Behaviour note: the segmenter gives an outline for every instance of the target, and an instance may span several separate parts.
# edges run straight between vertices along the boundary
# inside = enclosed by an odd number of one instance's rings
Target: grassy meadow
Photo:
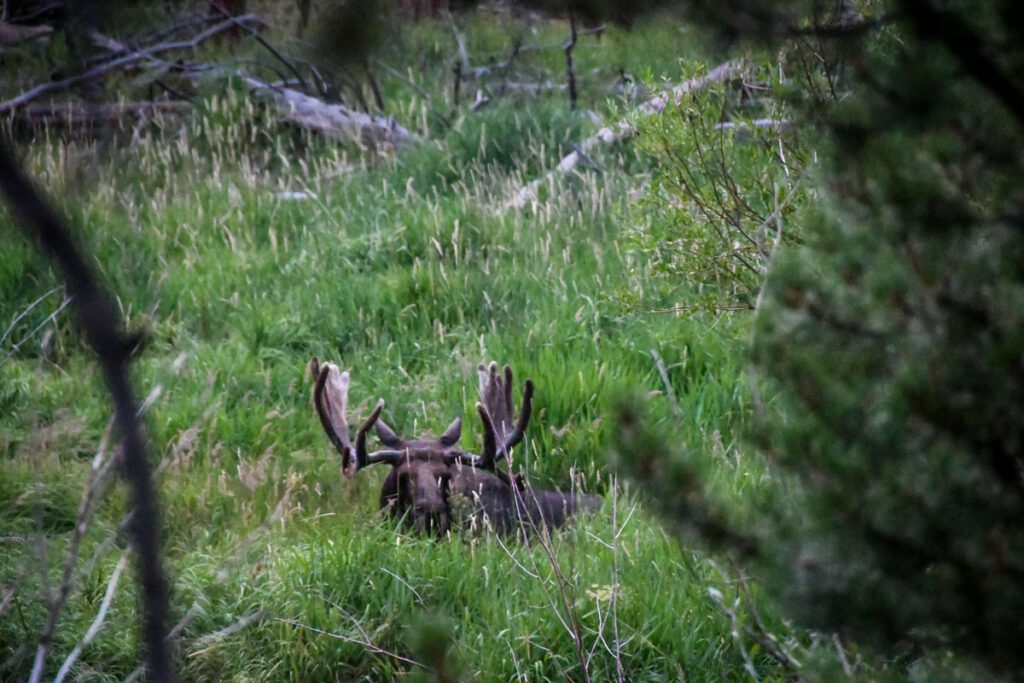
[[[626,144],[606,150],[588,167],[544,186],[536,205],[519,212],[503,207],[518,187],[542,174],[599,125],[584,111],[571,112],[563,92],[535,99],[505,96],[474,113],[451,102],[449,67],[456,48],[448,24],[427,22],[405,38],[409,69],[379,70],[388,113],[424,139],[398,154],[316,139],[276,124],[273,112],[229,82],[202,96],[199,114],[184,124],[153,125],[93,139],[19,136],[17,148],[36,178],[69,217],[131,328],[145,330],[147,343],[134,368],[155,455],[175,622],[181,620],[176,660],[183,680],[376,680],[420,674],[440,642],[452,649],[446,665],[471,680],[532,680],[727,680],[778,675],[769,657],[741,635],[708,591],[721,591],[728,606],[740,595],[732,569],[662,526],[641,493],[617,476],[614,407],[620,400],[640,400],[669,439],[664,457],[705,457],[725,500],[739,512],[764,473],[741,439],[752,408],[745,363],[749,311],[679,315],[680,288],[652,272],[628,235],[645,216],[637,208],[655,163]],[[44,595],[59,587],[83,490],[96,452],[111,453],[106,434],[111,409],[94,361],[79,338],[52,269],[10,228],[0,260],[0,358],[0,586],[18,586],[0,623],[0,679],[24,679],[48,614]],[[552,536],[551,547],[462,532],[440,542],[410,535],[377,512],[382,472],[371,468],[346,481],[310,406],[310,357],[335,361],[352,372],[352,414],[359,420],[382,397],[388,422],[406,436],[439,432],[457,414],[465,417],[464,446],[478,450],[481,430],[474,416],[477,362],[496,359],[537,384],[534,416],[516,462],[537,486],[582,489],[604,495],[604,509]],[[653,21],[583,39],[577,53],[582,108],[613,121],[630,108],[607,88],[621,68],[656,88],[661,78],[678,81],[700,71],[699,39],[668,22]],[[127,545],[119,526],[126,512],[126,492],[115,482],[99,502],[79,552],[72,592],[56,633],[46,672],[53,674],[93,621]],[[126,572],[102,628],[70,672],[82,680],[122,680],[138,667],[136,588]],[[463,23],[472,56],[499,55],[508,46],[508,26],[484,16]],[[562,52],[550,49],[528,57],[535,74],[561,79]],[[559,43],[566,25],[542,20],[527,37],[530,43]],[[763,603],[761,618],[773,622],[771,606]]]

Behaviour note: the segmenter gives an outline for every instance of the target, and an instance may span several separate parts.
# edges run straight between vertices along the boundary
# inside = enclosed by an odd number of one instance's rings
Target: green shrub
[[[642,256],[639,266],[663,282],[667,304],[687,311],[753,308],[776,243],[798,243],[801,228],[790,219],[808,196],[805,180],[808,152],[796,128],[787,125],[783,100],[771,97],[778,84],[774,83],[769,62],[748,66],[742,78],[698,91],[658,116],[641,119],[639,147],[655,168],[650,186],[632,213],[632,245]]]

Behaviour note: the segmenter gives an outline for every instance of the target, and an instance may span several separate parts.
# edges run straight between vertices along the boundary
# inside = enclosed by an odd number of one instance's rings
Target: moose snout
[[[442,505],[430,504],[414,505],[412,511],[415,525],[420,533],[433,534],[444,534],[449,530],[450,522],[446,507]]]

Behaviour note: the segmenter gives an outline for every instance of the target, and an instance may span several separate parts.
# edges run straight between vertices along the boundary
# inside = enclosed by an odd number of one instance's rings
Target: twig
[[[198,25],[202,25],[217,21],[220,15],[214,14],[202,16],[194,16],[146,35],[134,41],[136,44],[151,43],[163,40],[172,35],[178,32]]]
[[[504,81],[495,89],[500,95],[509,92],[517,92],[530,94],[537,98],[542,92],[559,92],[568,89],[568,85],[564,83],[558,83],[551,81],[535,82]]]
[[[289,625],[340,640],[360,645],[366,648],[371,652],[387,656],[399,661],[423,668],[427,668],[420,662],[384,649],[370,642],[344,635],[319,629],[302,623],[295,620],[285,619],[275,617],[274,621]]]
[[[4,365],[12,357],[19,351],[22,345],[31,339],[44,327],[55,318],[68,306],[71,301],[71,297],[66,297],[54,312],[49,315],[30,332],[13,345],[9,351],[0,362],[0,366]]]
[[[746,579],[742,573],[737,574],[737,583],[745,598],[749,612],[754,623],[754,629],[746,628],[746,632],[757,640],[764,650],[768,654],[791,673],[801,668],[802,664],[784,647],[778,641],[777,637],[767,630],[761,618],[757,605],[750,592]]]
[[[444,13],[449,23],[454,35],[456,41],[461,62],[462,70],[467,72],[471,69],[464,35],[459,30],[450,11]]]
[[[411,78],[404,74],[394,67],[385,62],[376,60],[376,64],[394,76],[402,81],[407,85],[414,90],[428,102],[432,101],[432,96],[428,91],[418,84],[414,82]]]
[[[74,648],[64,661],[54,679],[54,683],[61,683],[65,678],[83,651],[97,636],[103,625],[114,597],[122,574],[127,564],[131,551],[126,549],[112,574],[99,610],[93,622],[82,639]],[[45,662],[45,652],[42,659],[37,656],[36,664],[38,671],[34,667],[30,681],[38,681],[42,674],[42,666]]]
[[[657,349],[651,349],[650,353],[655,362],[656,367],[662,381],[673,412],[678,417],[682,416],[675,392],[668,375],[667,369],[663,359]]]
[[[3,344],[19,322],[44,300],[52,294],[63,289],[63,285],[58,285],[45,293],[35,300],[25,309],[14,318],[5,332],[0,338],[0,344]]]
[[[222,640],[245,629],[264,618],[266,613],[262,608],[239,619],[235,622],[219,630],[201,637],[196,642],[207,647],[199,650],[192,650],[187,657],[194,658],[208,651],[213,646],[213,642]]]
[[[394,572],[384,567],[380,567],[381,571],[393,577],[413,593],[421,607],[426,607],[425,603],[419,592],[403,578]]]
[[[742,629],[737,611],[738,599],[731,608],[725,603],[723,594],[717,589],[712,587],[707,590],[708,596],[711,600],[730,621],[730,630],[733,641],[739,650],[744,663],[744,668],[748,674],[755,682],[759,682],[760,678],[742,638]]]
[[[299,82],[305,90],[309,90],[307,83],[298,69],[291,60],[288,59],[262,36],[258,31],[247,25],[241,20],[245,17],[236,17],[232,15],[216,0],[208,0],[208,4],[229,21],[246,32],[276,59],[295,75]]]
[[[453,79],[453,91],[452,96],[453,104],[456,108],[459,104],[460,94],[460,87],[462,79],[462,64],[457,61],[454,64],[452,69],[454,78]]]
[[[612,528],[615,532],[612,540],[613,546],[613,578],[611,596],[610,600],[611,604],[614,644],[614,657],[616,665],[616,681],[620,683],[626,679],[621,654],[623,644],[620,638],[618,615],[618,604],[620,591],[619,554],[619,538],[629,522],[636,507],[632,509],[620,528],[617,523],[618,499],[618,482],[616,477],[612,483]]]
[[[385,108],[382,93],[375,75],[371,68],[370,61],[366,60],[363,65],[365,75],[367,79],[371,92],[373,96],[375,105],[380,112],[384,112]]]
[[[38,681],[44,667],[48,650],[53,638],[59,618],[73,585],[73,572],[81,546],[81,542],[89,528],[94,507],[92,502],[105,491],[109,479],[108,475],[117,458],[112,457],[104,461],[113,424],[111,419],[104,435],[99,448],[92,462],[88,480],[77,511],[74,529],[65,563],[61,582],[55,599],[51,602],[48,617],[39,641],[36,658],[36,666],[29,680],[33,682]]]
[[[63,220],[48,203],[16,164],[5,146],[0,145],[0,189],[28,235],[38,239],[41,250],[54,260],[62,272],[67,292],[78,313],[78,321],[88,343],[98,357],[114,407],[116,421],[123,440],[122,472],[133,493],[133,503],[136,513],[132,527],[136,550],[140,556],[139,577],[143,619],[143,637],[150,674],[156,682],[174,680],[165,634],[168,592],[160,555],[159,511],[149,469],[148,447],[136,413],[134,393],[128,375],[128,363],[139,342],[139,338],[126,335],[108,293],[100,287],[86,260],[72,240],[70,232]]]
[[[200,599],[196,598],[183,616],[170,631],[167,636],[168,641],[172,641],[176,639],[200,612]],[[123,683],[134,683],[142,678],[145,671],[145,667],[141,665],[137,667],[125,678]]]
[[[590,683],[589,660],[584,650],[582,635],[582,628],[575,606],[575,595],[569,596],[571,584],[563,572],[553,545],[549,527],[542,522],[539,526],[529,513],[529,505],[525,496],[535,496],[531,485],[527,482],[525,491],[517,486],[511,487],[517,509],[524,511],[522,517],[525,526],[534,536],[543,550],[555,579],[561,610],[549,590],[547,580],[541,579],[540,570],[531,552],[529,556],[535,571],[526,573],[538,579],[552,612],[566,631],[573,643],[582,678],[585,683]],[[509,452],[506,456],[510,476],[514,481],[516,477],[512,455]],[[508,555],[513,557],[504,544],[500,544]],[[521,567],[520,563],[513,558],[514,563]]]
[[[475,113],[483,108],[491,102],[491,98],[484,94],[483,90],[479,89],[470,110]]]
[[[285,501],[289,499],[296,483],[289,481],[286,485],[284,493],[269,518],[245,537],[234,550],[234,554],[223,561],[214,578],[213,585],[223,584],[231,575],[230,568],[239,561],[243,552],[253,545],[258,538],[283,516],[283,509]],[[201,612],[201,603],[205,596],[200,596],[194,600],[186,612],[170,631],[167,637],[168,641],[175,641]],[[141,678],[145,671],[144,666],[139,666],[125,679],[124,683],[133,683]],[[199,638],[200,642],[209,636]],[[225,629],[232,629],[231,625]],[[162,465],[168,461],[164,460]]]
[[[742,130],[750,128],[770,128],[782,131],[791,125],[791,121],[767,118],[763,118],[745,122],[735,122],[729,121],[717,123],[713,128],[715,130]]]
[[[844,673],[847,677],[852,678],[854,674],[853,669],[847,657],[845,649],[837,633],[833,633],[831,639]]]

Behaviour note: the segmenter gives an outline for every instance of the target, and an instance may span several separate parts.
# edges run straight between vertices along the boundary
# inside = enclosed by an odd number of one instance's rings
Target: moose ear
[[[404,447],[404,441],[382,420],[378,420],[376,424],[377,435],[380,441],[388,447],[397,449]]]
[[[439,439],[439,443],[443,446],[447,448],[454,446],[458,442],[461,437],[461,417],[458,417],[453,420]]]

